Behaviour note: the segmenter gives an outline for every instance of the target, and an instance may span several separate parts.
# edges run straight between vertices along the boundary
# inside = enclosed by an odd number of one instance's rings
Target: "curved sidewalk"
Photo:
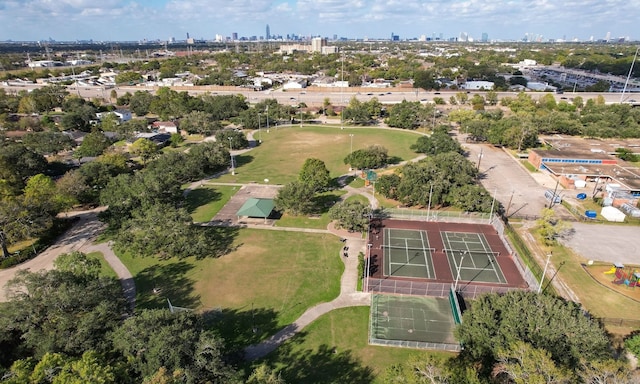
[[[75,223],[49,247],[34,258],[27,261],[10,269],[0,270],[0,302],[7,302],[6,292],[4,288],[7,282],[13,278],[19,270],[29,270],[33,272],[53,269],[55,259],[62,254],[78,251],[86,253],[91,252],[101,252],[107,262],[113,269],[117,275],[122,285],[125,297],[132,310],[135,308],[136,290],[132,275],[112,251],[110,243],[93,244],[92,240],[105,228],[104,224],[98,220],[97,213],[105,209],[105,207],[101,207],[88,211],[68,212],[67,217],[76,217],[80,219]]]

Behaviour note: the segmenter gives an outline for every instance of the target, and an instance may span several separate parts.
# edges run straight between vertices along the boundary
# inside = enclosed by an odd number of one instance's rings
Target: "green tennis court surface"
[[[431,343],[450,345],[458,345],[452,334],[455,324],[450,298],[406,296],[380,295],[373,295],[372,299],[371,320],[371,332],[370,337],[373,344],[388,344],[399,345],[391,341]]]
[[[434,279],[435,273],[432,256],[434,249],[430,248],[427,233],[421,230],[390,229],[386,228],[384,236],[385,243],[382,246],[384,250],[384,275],[389,276],[396,276],[417,278]]]
[[[479,233],[445,232],[441,232],[442,241],[446,248],[442,251],[447,255],[452,275],[456,280],[463,281],[484,282],[498,284],[506,284],[507,282],[497,260],[500,255],[498,252],[493,252],[486,239],[483,234]]]

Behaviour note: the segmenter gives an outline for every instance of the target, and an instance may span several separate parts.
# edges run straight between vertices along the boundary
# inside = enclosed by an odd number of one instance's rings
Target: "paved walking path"
[[[0,270],[0,292],[0,303],[8,300],[4,287],[8,281],[12,279],[19,270],[29,270],[33,272],[53,269],[55,260],[59,255],[76,251],[87,253],[96,251],[101,252],[106,260],[118,276],[123,287],[124,294],[131,308],[135,307],[136,290],[132,275],[113,252],[109,243],[93,244],[92,242],[99,233],[104,229],[105,225],[98,220],[97,214],[106,208],[100,207],[93,210],[70,212],[65,215],[69,217],[78,217],[77,221],[49,247],[34,258],[12,268]]]

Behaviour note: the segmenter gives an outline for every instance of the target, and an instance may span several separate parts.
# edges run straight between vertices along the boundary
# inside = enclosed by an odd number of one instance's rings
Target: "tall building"
[[[232,40],[237,41],[238,39],[238,34],[237,32],[233,32],[232,35]]]
[[[489,38],[488,40],[488,33],[484,32],[482,34],[481,41],[484,42],[488,42]]]
[[[268,24],[266,26],[266,40],[269,40],[271,36],[270,33],[270,28]]]
[[[320,37],[313,37],[311,41],[311,51],[314,52],[322,52],[322,47],[327,45],[327,40]]]

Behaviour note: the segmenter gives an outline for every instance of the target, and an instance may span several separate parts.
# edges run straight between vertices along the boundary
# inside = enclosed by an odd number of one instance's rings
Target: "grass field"
[[[265,358],[267,363],[280,371],[284,380],[289,383],[382,383],[380,376],[388,366],[403,362],[413,356],[419,356],[430,352],[401,348],[374,346],[368,345],[369,307],[352,307],[332,311],[322,316]]]
[[[190,191],[186,199],[186,209],[190,212],[194,222],[209,222],[231,198],[235,194],[239,187],[229,186],[220,186],[204,185],[204,186]]]
[[[101,267],[100,275],[106,277],[112,277],[117,279],[118,277],[117,275],[111,267],[106,261],[104,258],[103,254],[100,252],[92,252],[87,254],[87,256],[96,258],[100,261]]]
[[[267,134],[263,132],[263,143],[249,152],[236,156],[237,166],[235,176],[226,173],[218,179],[222,182],[236,182],[245,183],[253,181],[260,181],[268,177],[271,183],[284,184],[293,180],[296,176],[307,158],[317,158],[324,161],[333,178],[348,172],[348,167],[343,161],[351,149],[351,137],[348,135],[353,134],[353,150],[363,149],[371,145],[379,144],[388,149],[389,156],[399,161],[412,159],[416,156],[409,148],[420,137],[417,133],[410,131],[403,131],[374,128],[346,128],[342,130],[338,127],[329,126],[313,127],[308,126],[302,128],[292,127],[273,129]]]
[[[149,258],[133,258],[129,255],[120,255],[121,259],[134,276],[138,291],[137,302],[140,308],[166,307],[166,298],[170,299],[173,305],[202,310],[220,310],[225,339],[232,345],[239,348],[267,337],[296,319],[308,308],[316,304],[334,299],[339,293],[339,284],[344,265],[339,255],[342,243],[333,235],[242,229],[235,240],[236,250],[220,258],[198,260],[191,258],[182,260],[172,259],[161,261]],[[154,288],[160,288],[159,294],[152,293]],[[253,334],[252,327],[260,330]]]

